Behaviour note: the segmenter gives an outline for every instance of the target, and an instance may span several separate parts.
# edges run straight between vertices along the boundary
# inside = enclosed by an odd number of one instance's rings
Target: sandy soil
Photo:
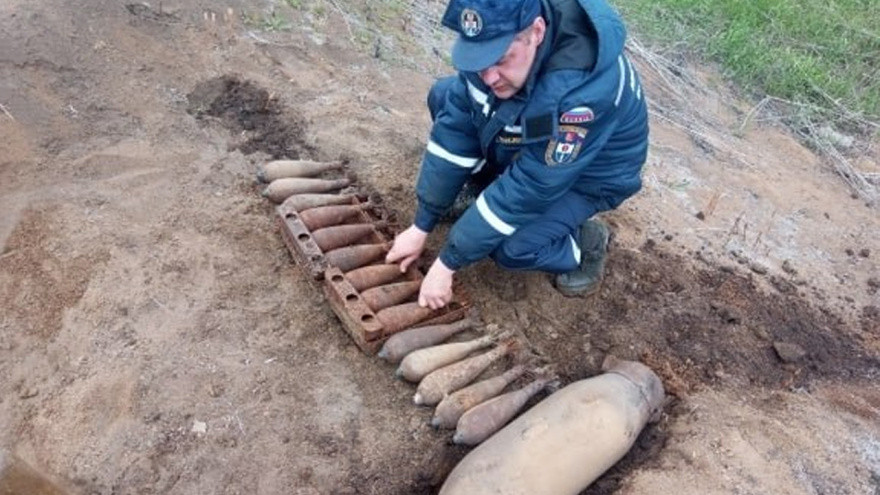
[[[108,1],[5,0],[0,5],[0,394],[0,447],[12,451],[75,493],[360,494],[433,493],[466,449],[450,444],[450,433],[429,428],[431,410],[411,405],[413,386],[394,379],[391,367],[358,351],[315,285],[293,264],[274,223],[272,206],[260,196],[252,180],[259,164],[274,157],[349,160],[360,181],[377,191],[404,222],[412,215],[413,185],[428,126],[423,97],[442,61],[427,55],[413,65],[352,45],[341,12],[330,7],[320,19],[292,9],[293,31],[251,36],[239,17],[205,0],[166,0],[161,7]],[[516,330],[530,349],[557,368],[563,383],[594,375],[606,354],[644,361],[661,375],[671,398],[660,421],[645,430],[628,456],[584,493],[674,493],[880,494],[880,231],[876,208],[853,196],[833,169],[782,130],[754,123],[737,132],[750,105],[736,103],[710,70],[684,67],[708,85],[690,103],[718,134],[703,139],[656,115],[643,192],[606,218],[616,232],[603,290],[587,301],[560,298],[543,274],[510,274],[482,262],[459,276],[485,322]],[[670,105],[660,81],[643,67],[657,102]],[[865,171],[880,172],[876,149],[857,158]],[[239,0],[227,3],[234,12],[259,11],[265,5]]]

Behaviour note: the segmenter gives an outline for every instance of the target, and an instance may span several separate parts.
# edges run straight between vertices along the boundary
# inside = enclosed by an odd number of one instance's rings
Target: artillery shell
[[[366,236],[375,232],[375,226],[372,224],[364,223],[362,224],[352,224],[331,226],[319,229],[312,232],[312,238],[321,250],[325,252],[350,245]]]
[[[390,247],[389,243],[383,244],[369,244],[349,246],[332,250],[325,253],[325,259],[331,266],[335,266],[344,272],[349,271],[367,264],[380,258],[387,252]]]
[[[434,310],[426,307],[422,307],[416,302],[412,302],[383,309],[377,312],[376,316],[382,324],[386,334],[394,333],[414,325],[421,321],[425,320],[433,314]]]
[[[321,193],[340,189],[349,185],[352,182],[347,178],[330,180],[309,178],[281,178],[273,181],[265,188],[262,194],[274,202],[278,203],[295,194],[310,193]]]
[[[396,363],[415,350],[441,343],[456,333],[472,328],[476,323],[469,317],[449,324],[433,325],[409,329],[395,334],[387,340],[377,355],[390,363]]]
[[[394,375],[416,383],[429,373],[435,370],[463,359],[476,350],[491,345],[496,339],[491,334],[483,337],[468,341],[443,344],[420,349],[409,354],[402,360]]]
[[[500,394],[506,386],[515,380],[525,372],[525,366],[515,366],[509,370],[499,375],[477,382],[446,396],[436,407],[431,425],[437,428],[455,428],[461,416],[470,409]]]
[[[329,194],[295,194],[284,200],[283,205],[299,212],[309,209],[323,206],[336,205],[349,205],[356,196],[351,195]]]
[[[361,296],[364,301],[373,311],[378,311],[402,303],[420,291],[421,281],[415,280],[382,285],[368,289],[362,292]]]
[[[368,288],[392,282],[401,276],[400,266],[396,264],[379,264],[367,266],[345,273],[345,276],[354,288],[358,291],[362,291]]]
[[[433,371],[423,378],[418,387],[413,399],[416,405],[436,405],[447,395],[465,386],[470,383],[494,362],[512,350],[516,344],[512,341],[502,344],[487,352],[463,360]]]
[[[545,377],[534,381],[522,388],[496,397],[474,407],[463,414],[457,423],[456,432],[453,437],[453,443],[471,446],[479,444],[504,426],[525,404],[528,400],[547,385],[551,381]]]
[[[345,165],[341,162],[320,162],[301,160],[276,160],[265,164],[262,170],[258,171],[257,178],[260,182],[268,183],[281,178],[306,177],[314,177],[326,171],[336,170],[340,169]]]
[[[372,206],[368,203],[357,205],[343,205],[323,206],[300,211],[300,218],[307,228],[313,231],[319,229],[340,224],[359,213],[363,210]]]

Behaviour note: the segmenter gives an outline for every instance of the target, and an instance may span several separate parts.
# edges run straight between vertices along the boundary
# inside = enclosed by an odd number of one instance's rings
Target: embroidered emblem
[[[567,125],[565,126],[560,126],[556,137],[549,142],[545,155],[545,161],[549,166],[562,165],[572,162],[578,155],[588,133],[587,129],[577,126]]]
[[[564,124],[580,124],[594,121],[595,115],[592,109],[587,106],[581,106],[572,109],[562,114],[559,121]]]
[[[464,9],[461,14],[460,23],[462,32],[466,37],[471,38],[475,37],[480,34],[483,24],[481,17],[474,9]]]

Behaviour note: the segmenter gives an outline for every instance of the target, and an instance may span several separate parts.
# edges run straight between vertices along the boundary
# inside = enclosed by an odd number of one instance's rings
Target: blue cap
[[[495,64],[503,57],[517,33],[528,28],[541,13],[541,0],[451,0],[441,21],[443,25],[460,34],[452,49],[452,63],[458,71],[478,72]]]

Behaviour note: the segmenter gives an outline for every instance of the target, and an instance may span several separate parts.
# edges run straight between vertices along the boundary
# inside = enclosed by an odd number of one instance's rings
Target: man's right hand
[[[386,257],[386,263],[395,263],[399,262],[400,266],[401,272],[405,272],[411,263],[420,257],[423,252],[428,234],[414,225],[408,228],[396,236],[392,247]]]

